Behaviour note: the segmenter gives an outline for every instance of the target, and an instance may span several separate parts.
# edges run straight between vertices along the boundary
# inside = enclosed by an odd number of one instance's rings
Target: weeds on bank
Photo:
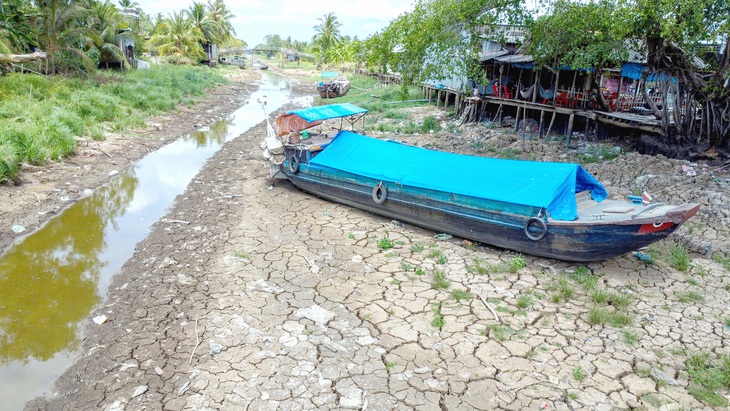
[[[148,70],[135,70],[125,74],[100,72],[89,78],[45,77],[32,74],[9,73],[0,84],[0,93],[3,97],[0,107],[0,129],[0,181],[14,178],[18,171],[18,164],[22,162],[38,165],[61,159],[75,151],[77,137],[90,136],[96,139],[103,138],[102,127],[117,131],[143,125],[147,116],[171,109],[179,104],[187,102],[190,96],[201,96],[205,90],[226,81],[211,68],[183,66],[154,66]]]
[[[730,390],[730,355],[726,354],[716,359],[711,358],[709,354],[705,353],[694,354],[689,356],[685,363],[686,369],[690,377],[690,384],[687,391],[698,400],[713,406],[728,406],[728,401],[722,396],[718,392]]]

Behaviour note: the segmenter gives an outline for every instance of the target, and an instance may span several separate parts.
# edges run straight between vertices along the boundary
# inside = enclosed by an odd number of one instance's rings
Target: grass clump
[[[670,250],[669,259],[670,265],[679,271],[683,272],[687,272],[690,267],[690,258],[689,251],[681,245],[677,245]]]
[[[622,327],[630,325],[633,323],[633,318],[626,312],[622,310],[613,310],[609,308],[596,306],[591,309],[588,315],[588,320],[591,324],[600,325],[610,325],[616,327]]]
[[[466,290],[460,290],[456,289],[451,291],[451,298],[459,302],[462,300],[464,300],[472,298],[472,293]]]
[[[577,381],[582,381],[585,379],[586,375],[585,371],[581,366],[577,366],[573,371],[572,376],[573,374],[573,378]]]
[[[437,131],[441,130],[441,126],[437,119],[433,116],[426,116],[423,121],[423,122],[421,126],[421,132],[424,133],[428,133],[433,130],[433,131]]]
[[[468,272],[480,275],[484,275],[490,273],[490,265],[480,258],[474,258],[471,264],[467,265],[466,268]]]
[[[508,266],[507,271],[511,273],[515,273],[520,269],[525,267],[526,266],[526,262],[522,256],[518,255],[513,257],[510,261]]]
[[[526,309],[531,306],[533,305],[533,298],[531,294],[521,294],[517,299],[517,307],[521,309]]]
[[[387,250],[392,248],[395,246],[394,242],[390,239],[387,232],[386,232],[384,236],[379,240],[377,245],[379,249],[383,250]]]
[[[435,304],[433,310],[433,318],[431,324],[433,326],[441,330],[445,324],[442,312],[441,311],[441,304],[439,303],[440,304]]]
[[[684,292],[681,292],[677,294],[679,299],[679,302],[685,303],[690,302],[701,302],[705,300],[704,296],[698,292],[696,291],[688,291]]]
[[[575,293],[575,289],[565,276],[561,276],[547,285],[547,290],[552,292],[551,300],[556,303],[567,301],[573,297]]]
[[[448,289],[450,286],[450,281],[446,279],[444,272],[440,270],[435,270],[433,276],[432,287],[436,289]]]

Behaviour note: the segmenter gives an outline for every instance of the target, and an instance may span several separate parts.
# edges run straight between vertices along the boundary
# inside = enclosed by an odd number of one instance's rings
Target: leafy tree
[[[611,0],[602,0],[586,2],[575,2],[568,0],[559,0],[547,8],[549,12],[537,18],[529,28],[530,42],[528,51],[535,59],[539,66],[561,67],[566,66],[576,68],[591,69],[595,72],[601,72],[603,68],[616,67],[628,59],[627,38],[628,28],[627,11]],[[607,107],[597,83],[597,76],[592,77],[597,100]]]
[[[334,48],[341,40],[341,36],[339,30],[341,24],[337,19],[335,13],[331,12],[322,17],[317,19],[320,23],[314,27],[316,33],[313,37],[312,42],[315,51],[321,63],[326,64],[333,58],[332,52]]]
[[[376,53],[368,59],[376,63],[383,69],[387,65],[403,74],[405,82],[427,79],[442,79],[461,74],[467,62],[475,58],[481,41],[481,27],[498,22],[521,23],[529,19],[521,0],[417,0],[413,11],[402,15],[390,23],[388,27],[378,35],[382,43],[367,42],[371,53]]]
[[[0,53],[5,53],[9,54],[15,51],[26,51],[32,42],[31,37],[31,29],[29,25],[32,10],[26,2],[19,0],[4,0],[0,2]]]
[[[630,12],[630,37],[642,40],[646,46],[647,62],[652,72],[659,73],[676,80],[664,82],[664,97],[671,91],[675,97],[672,102],[664,101],[662,114],[664,133],[680,144],[705,144],[726,149],[730,148],[730,48],[730,3],[726,0],[619,0]],[[704,49],[703,45],[708,42],[716,42],[724,46],[724,54],[719,55],[714,73],[707,73],[695,63],[698,52]],[[670,103],[674,106],[670,114],[667,107]],[[670,126],[670,117],[673,117],[674,126]],[[660,114],[657,107],[653,107],[656,114]]]

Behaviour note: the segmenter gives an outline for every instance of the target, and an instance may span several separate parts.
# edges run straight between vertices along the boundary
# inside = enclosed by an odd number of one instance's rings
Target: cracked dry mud
[[[590,324],[591,290],[580,283],[580,265],[527,256],[521,269],[481,275],[480,266],[509,266],[517,255],[503,250],[472,245],[458,239],[436,240],[433,232],[389,220],[305,194],[286,182],[271,182],[258,145],[266,130],[261,125],[224,145],[170,208],[167,220],[188,222],[159,222],[112,281],[108,300],[88,317],[104,313],[110,320],[99,326],[87,320],[82,357],[56,383],[52,394],[29,403],[26,410],[236,410],[295,409],[539,410],[683,409],[711,409],[688,394],[688,377],[683,364],[689,352],[728,353],[730,332],[722,324],[728,313],[728,271],[712,259],[694,256],[693,263],[701,273],[690,286],[688,274],[676,271],[663,261],[649,266],[629,255],[586,267],[599,278],[594,288],[634,297],[627,311],[633,316],[633,324],[622,328]],[[680,302],[689,288],[704,296],[704,301]],[[554,299],[563,284],[570,285],[574,295]],[[378,247],[386,236],[394,248]]]

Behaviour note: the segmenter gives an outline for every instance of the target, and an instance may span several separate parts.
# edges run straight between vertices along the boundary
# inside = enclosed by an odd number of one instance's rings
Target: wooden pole
[[[545,136],[543,135],[544,129],[544,120],[545,110],[541,110],[541,112],[539,124],[539,130],[538,134],[539,138],[543,138]]]
[[[575,115],[573,111],[569,116],[567,131],[567,145],[569,145],[571,141],[573,129],[574,119]]]

